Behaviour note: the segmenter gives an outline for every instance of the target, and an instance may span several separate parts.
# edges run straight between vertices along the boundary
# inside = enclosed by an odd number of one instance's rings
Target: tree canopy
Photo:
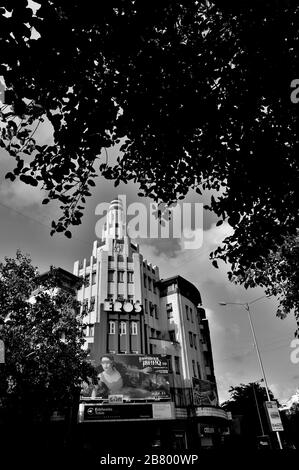
[[[212,197],[208,208],[218,216],[220,225],[226,219],[235,232],[213,256],[230,262],[238,280],[250,284],[259,283],[261,277],[252,278],[249,270],[258,270],[284,242],[286,237],[295,236],[298,225],[298,108],[291,99],[291,84],[298,72],[298,28],[299,10],[297,3],[289,0],[197,1],[177,1],[108,0],[97,3],[85,0],[39,0],[36,12],[27,6],[27,0],[0,0],[0,72],[6,83],[5,104],[1,109],[1,145],[16,161],[15,169],[5,176],[13,181],[17,176],[24,182],[35,186],[39,184],[48,192],[43,204],[53,200],[60,201],[63,213],[59,221],[53,221],[53,230],[71,236],[70,227],[80,223],[86,200],[99,172],[116,183],[132,180],[139,184],[141,194],[170,204],[185,196],[191,187],[199,193],[207,189],[218,191],[218,197]],[[43,119],[48,119],[53,128],[54,145],[38,145],[34,138],[36,128]],[[109,161],[109,147],[121,142],[119,157],[115,163]]]
[[[241,431],[245,440],[250,445],[256,446],[256,440],[257,436],[262,436],[263,434],[270,435],[269,425],[263,404],[267,399],[266,389],[257,382],[246,384],[241,384],[238,386],[230,387],[229,391],[231,395],[229,400],[222,404],[222,406],[226,411],[230,411],[233,416],[239,416],[241,419]],[[271,400],[275,399],[271,391],[269,393]],[[260,414],[261,422],[259,418],[258,409]]]
[[[54,410],[64,411],[72,406],[79,392],[82,379],[92,372],[85,359],[88,352],[82,350],[84,339],[82,331],[82,315],[78,313],[79,302],[75,298],[72,292],[60,289],[53,296],[53,290],[57,285],[57,279],[55,269],[51,270],[48,277],[43,283],[44,288],[34,296],[34,302],[29,302],[33,290],[38,284],[37,270],[32,266],[30,258],[18,251],[15,258],[5,258],[4,263],[0,263],[0,311],[1,327],[0,336],[5,346],[5,364],[1,364],[0,371],[0,396],[2,408],[14,415],[26,416],[28,420],[37,419],[44,420],[49,418]]]

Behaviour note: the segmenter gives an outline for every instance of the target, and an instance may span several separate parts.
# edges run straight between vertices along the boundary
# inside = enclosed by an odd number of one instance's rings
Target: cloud
[[[293,386],[285,385],[281,383],[271,383],[270,385],[269,383],[269,388],[272,392],[274,396],[274,398],[278,399],[278,401],[283,402],[281,403],[288,401],[292,395],[294,395],[296,390]]]
[[[185,275],[189,278],[201,283],[208,281],[214,283],[223,283],[227,278],[227,273],[229,266],[219,262],[219,269],[214,268],[209,258],[209,254],[220,245],[224,238],[232,233],[232,229],[227,223],[223,223],[219,228],[214,223],[210,229],[203,232],[203,243],[201,247],[197,249],[184,249],[184,241],[180,240],[174,257],[166,253],[161,251],[161,246],[157,249],[156,247],[158,242],[153,241],[151,244],[146,243],[142,243],[141,250],[145,258],[152,262],[160,267],[160,274],[165,277],[173,275],[177,273],[183,276]]]
[[[20,181],[11,182],[5,181],[0,188],[0,199],[3,204],[8,206],[17,210],[21,210],[27,207],[36,205],[40,205],[45,196],[45,192],[37,187],[30,186]]]

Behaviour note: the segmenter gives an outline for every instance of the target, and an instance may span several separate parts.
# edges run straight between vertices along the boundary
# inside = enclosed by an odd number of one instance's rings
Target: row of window
[[[145,299],[145,313],[149,313],[153,318],[153,316],[157,319],[159,318],[158,313],[158,309],[157,305],[153,304],[152,302]]]
[[[119,334],[122,335],[126,335],[127,333],[127,322],[123,321],[122,320],[119,324]],[[112,335],[116,334],[116,321],[109,321],[109,328],[108,332],[111,336]],[[130,334],[133,335],[137,335],[138,333],[138,329],[137,322],[130,322]]]
[[[154,279],[153,279],[145,274],[144,275],[144,287],[148,289],[149,291],[153,291],[153,293],[157,293],[157,290]]]
[[[128,296],[127,294],[126,300],[127,300],[132,303],[134,299],[134,296],[129,294]],[[114,294],[110,293],[107,294],[107,299],[109,300],[113,300],[114,298]],[[118,294],[117,297],[117,299],[121,301],[122,300],[124,300],[124,294]]]
[[[93,311],[95,308],[95,296],[92,296],[90,300],[89,309],[89,311]],[[82,303],[83,311],[86,311],[88,308],[88,299],[84,299]]]
[[[122,255],[116,255],[114,256],[109,255],[108,257],[108,261],[111,262],[112,262],[117,259],[117,261],[120,262],[124,262],[124,256]],[[131,257],[127,257],[127,262],[131,262],[131,263],[133,262],[133,258]],[[117,256],[117,258],[115,257]]]
[[[90,285],[90,276],[88,273],[84,278],[85,283],[85,287],[89,287]],[[92,285],[95,285],[96,283],[96,272],[93,272],[91,276],[91,281]],[[82,275],[81,277],[83,277]]]
[[[124,282],[124,271],[117,271],[117,282],[122,283]],[[134,283],[134,273],[131,271],[127,271],[127,282],[130,283]],[[114,270],[108,270],[108,282],[114,282],[114,278],[115,272]]]

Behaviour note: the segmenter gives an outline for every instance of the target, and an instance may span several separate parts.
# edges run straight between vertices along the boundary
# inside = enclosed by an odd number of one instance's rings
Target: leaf
[[[20,176],[20,180],[26,184],[32,185],[33,186],[37,186],[38,184],[38,182],[33,176],[21,174]]]
[[[11,179],[9,180],[13,181],[17,178],[16,177],[13,173],[10,172],[6,174],[5,177],[7,179]]]
[[[72,233],[69,231],[65,231],[64,234],[66,237],[70,239],[71,237],[72,239]]]
[[[216,260],[214,260],[213,259],[212,264],[215,268],[219,269],[218,264]]]

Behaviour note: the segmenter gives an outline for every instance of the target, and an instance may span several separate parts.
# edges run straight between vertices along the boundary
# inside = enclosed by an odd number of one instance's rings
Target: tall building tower
[[[102,354],[130,354],[161,355],[168,358],[172,398],[175,410],[173,425],[183,437],[181,445],[187,445],[187,434],[200,437],[201,445],[210,445],[213,439],[205,434],[204,429],[213,430],[214,436],[220,436],[222,429],[227,428],[227,419],[225,412],[219,408],[208,322],[201,304],[201,297],[197,288],[190,282],[178,275],[167,279],[160,279],[158,267],[148,262],[139,251],[139,246],[131,241],[127,234],[125,215],[120,201],[116,199],[111,202],[102,231],[102,240],[94,242],[90,259],[75,262],[73,274],[83,278],[85,283],[78,292],[78,298],[86,312],[86,347],[90,352],[90,360],[96,364]],[[194,417],[195,431],[187,431],[189,417]],[[213,410],[216,410],[217,425],[212,426]],[[197,391],[197,395],[192,392]]]

